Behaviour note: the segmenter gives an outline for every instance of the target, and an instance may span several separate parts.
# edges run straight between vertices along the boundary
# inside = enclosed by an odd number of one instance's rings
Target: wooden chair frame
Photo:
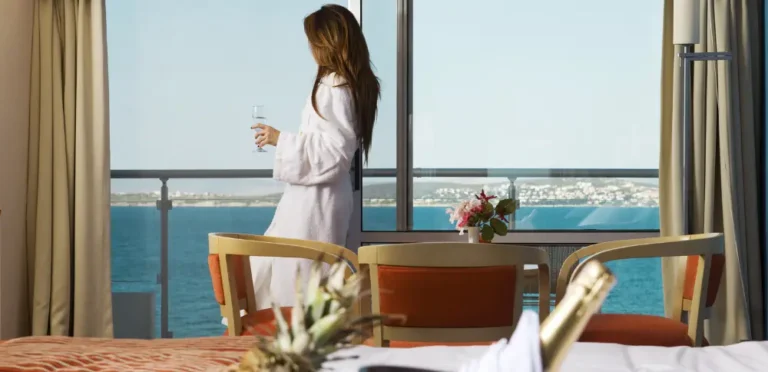
[[[256,302],[249,259],[243,259],[243,273],[246,279],[246,299],[238,299],[234,266],[234,256],[251,256],[285,258],[301,258],[316,260],[322,256],[322,261],[328,264],[333,264],[340,259],[346,261],[348,269],[345,275],[348,277],[359,270],[358,258],[352,251],[340,246],[320,242],[270,237],[256,235],[229,233],[210,233],[209,238],[209,253],[218,255],[225,299],[225,304],[220,306],[222,316],[226,318],[228,323],[228,334],[237,336],[241,334],[242,326],[240,310],[245,310],[247,314],[257,312]]]
[[[563,298],[568,284],[572,278],[576,276],[589,260],[596,260],[603,263],[609,261],[634,258],[672,257],[685,256],[699,256],[692,300],[684,300],[680,291],[680,299],[676,299],[671,317],[682,322],[682,311],[688,311],[688,335],[693,341],[695,346],[701,346],[703,339],[703,323],[707,289],[709,282],[711,259],[713,255],[724,253],[724,241],[723,234],[717,233],[707,233],[694,235],[638,239],[614,241],[592,245],[577,251],[569,256],[564,262],[557,280],[556,293],[556,304]],[[682,275],[678,284],[678,288],[682,288],[686,276]],[[577,268],[569,275],[575,264]],[[586,260],[578,264],[581,259]]]
[[[515,325],[521,316],[523,304],[524,264],[538,265],[540,319],[545,319],[549,312],[550,278],[548,255],[545,250],[537,247],[489,244],[445,243],[414,243],[410,244],[374,245],[360,247],[359,258],[362,270],[368,270],[370,274],[371,303],[365,302],[373,308],[364,312],[372,311],[375,315],[380,313],[380,293],[378,271],[378,265],[409,267],[458,268],[517,266],[514,292],[515,304],[514,314],[511,314],[511,324]],[[476,328],[431,328],[380,326],[373,329],[374,345],[379,347],[388,345],[390,340],[417,342],[464,342],[494,341],[511,336],[515,326]]]

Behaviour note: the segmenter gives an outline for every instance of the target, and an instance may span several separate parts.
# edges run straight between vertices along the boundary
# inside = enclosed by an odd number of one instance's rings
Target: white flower
[[[453,224],[462,219],[462,218],[469,209],[466,208],[469,204],[469,201],[463,201],[454,209],[449,209],[446,211],[450,213],[449,222]]]
[[[467,226],[458,226],[462,223],[466,223],[467,219],[473,214],[474,214],[473,210],[478,208],[478,207],[482,206],[482,201],[475,198],[470,199],[462,202],[454,209],[449,208],[445,211],[450,215],[449,219],[449,223],[456,224],[457,231],[458,229],[460,235],[463,235]]]

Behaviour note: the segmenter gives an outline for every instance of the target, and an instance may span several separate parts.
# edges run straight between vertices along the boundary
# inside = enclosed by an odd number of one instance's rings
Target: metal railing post
[[[172,208],[172,202],[169,198],[167,185],[168,177],[160,178],[162,184],[161,191],[160,200],[156,201],[156,208],[160,211],[161,231],[161,266],[158,281],[161,286],[161,338],[173,338],[172,332],[169,329],[168,321],[169,307],[169,289],[168,262],[168,218],[169,212]]]
[[[516,209],[519,208],[519,202],[517,199],[517,191],[515,183],[517,177],[508,177],[510,184],[508,190],[508,198],[514,201],[515,205],[516,205]],[[516,210],[508,217],[509,221],[509,230],[515,230],[516,226],[516,220],[515,222],[516,214]]]

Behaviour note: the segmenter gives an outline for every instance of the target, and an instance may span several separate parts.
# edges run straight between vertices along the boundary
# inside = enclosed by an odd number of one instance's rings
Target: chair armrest
[[[332,244],[319,242],[244,234],[213,233],[209,235],[209,253],[218,254],[287,258],[301,258],[316,260],[323,256],[323,262],[330,263],[337,260],[344,260],[351,272],[355,273],[359,271],[358,259],[354,252],[346,248]]]
[[[587,258],[603,262],[623,259],[642,258],[687,256],[709,256],[723,253],[723,235],[718,233],[639,239],[605,242],[589,246],[575,252],[566,258],[558,275],[556,287],[556,303],[562,299],[570,279],[577,274],[588,260],[579,264],[579,260]],[[570,275],[571,269],[576,265],[576,270]]]

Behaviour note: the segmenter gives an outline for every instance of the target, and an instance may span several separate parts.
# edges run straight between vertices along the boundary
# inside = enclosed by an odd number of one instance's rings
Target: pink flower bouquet
[[[463,235],[464,231],[470,227],[478,227],[480,232],[480,238],[482,242],[491,242],[496,235],[503,236],[507,234],[508,228],[506,216],[512,214],[516,209],[517,205],[513,199],[505,199],[499,200],[495,205],[490,201],[498,198],[493,195],[488,195],[481,189],[481,193],[472,199],[464,201],[455,208],[449,208],[446,212],[450,215],[449,222],[456,225],[457,230]]]

